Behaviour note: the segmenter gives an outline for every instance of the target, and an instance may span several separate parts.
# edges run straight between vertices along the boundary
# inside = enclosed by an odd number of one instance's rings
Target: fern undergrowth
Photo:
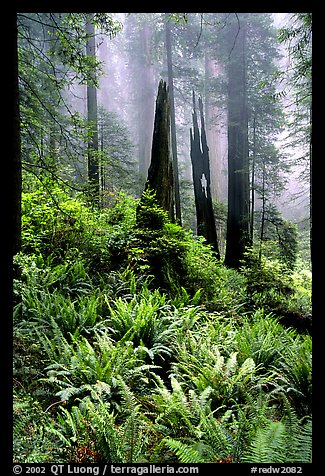
[[[95,237],[87,236],[81,249],[66,251],[66,256],[36,251],[18,255],[15,259],[22,275],[14,283],[17,302],[14,313],[14,372],[15,382],[14,417],[14,461],[19,462],[60,462],[171,463],[267,463],[310,462],[312,457],[311,359],[312,337],[281,326],[281,320],[268,309],[248,306],[244,275],[221,265],[200,239],[192,239],[176,225],[170,226],[163,221],[154,252],[157,258],[176,259],[171,246],[181,239],[177,261],[185,274],[178,285],[159,287],[148,267],[140,234],[134,231],[133,213],[127,214],[128,225],[119,225],[112,210],[98,218],[100,233],[96,239],[104,249],[94,257]],[[96,219],[85,213],[84,218],[94,231]],[[164,250],[158,247],[170,239],[170,244]],[[121,261],[114,261],[113,246]]]

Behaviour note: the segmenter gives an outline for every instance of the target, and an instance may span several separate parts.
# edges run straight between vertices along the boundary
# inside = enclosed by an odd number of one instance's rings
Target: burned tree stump
[[[151,162],[149,167],[145,190],[149,189],[155,191],[158,204],[163,210],[167,212],[171,221],[174,221],[174,209],[173,190],[174,184],[172,160],[170,149],[170,121],[169,108],[168,91],[166,86],[166,82],[160,79],[157,96],[152,146],[151,158]],[[138,213],[141,207],[141,199],[137,213],[137,221],[138,219]]]
[[[211,184],[209,157],[209,150],[207,144],[204,120],[202,99],[199,97],[199,107],[201,127],[201,134],[200,134],[196,109],[195,99],[195,95],[193,90],[193,130],[190,128],[190,137],[191,153],[190,151],[192,166],[193,180],[196,210],[197,220],[197,234],[205,237],[207,243],[211,245],[215,252],[218,259],[220,259],[215,220],[213,209],[210,182]]]

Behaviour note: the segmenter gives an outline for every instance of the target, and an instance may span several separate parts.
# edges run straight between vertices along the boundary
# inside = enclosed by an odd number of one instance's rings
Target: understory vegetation
[[[310,462],[312,446],[312,415],[311,400],[312,342],[309,323],[311,318],[311,275],[301,266],[291,270],[278,260],[264,258],[259,262],[255,250],[249,250],[240,271],[225,267],[203,240],[170,221],[157,204],[153,193],[148,189],[141,202],[122,193],[112,197],[109,207],[101,210],[88,206],[80,194],[72,197],[57,185],[50,184],[46,187],[24,192],[22,202],[22,252],[15,256],[14,365],[14,462],[211,463],[255,463]]]

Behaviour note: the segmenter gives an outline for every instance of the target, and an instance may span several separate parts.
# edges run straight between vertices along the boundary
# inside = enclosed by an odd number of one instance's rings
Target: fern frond
[[[190,445],[191,444],[186,444],[178,440],[170,438],[165,438],[161,441],[172,450],[173,450],[178,458],[180,463],[186,463],[184,464],[193,463],[204,463],[209,462],[203,455],[203,450],[209,448],[202,443],[197,443]]]
[[[243,462],[256,463],[281,463],[286,461],[285,455],[286,449],[286,433],[285,426],[280,422],[269,421],[267,425],[263,427],[259,427],[256,432],[255,436],[251,442],[247,450],[244,454],[242,460]]]

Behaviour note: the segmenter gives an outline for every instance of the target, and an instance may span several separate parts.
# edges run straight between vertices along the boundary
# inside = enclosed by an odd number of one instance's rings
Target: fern
[[[177,456],[180,463],[203,463],[208,462],[206,458],[203,454],[205,449],[209,450],[209,447],[202,443],[201,442],[190,445],[191,444],[186,444],[178,440],[170,438],[166,438],[161,441],[172,450],[174,451]]]
[[[187,340],[180,343],[178,347],[178,361],[173,365],[173,369],[177,378],[183,381],[190,388],[201,392],[209,386],[212,390],[213,406],[217,408],[221,403],[225,404],[235,401],[243,400],[248,392],[255,386],[258,380],[255,363],[252,358],[248,357],[240,365],[238,361],[238,352],[236,351],[230,353],[229,357],[222,355],[218,345],[211,342],[209,336],[203,339],[203,334],[197,338],[192,334],[189,335]]]
[[[186,395],[181,385],[175,378],[171,377],[172,392],[164,388],[160,388],[157,395],[153,396],[158,414],[156,421],[156,429],[165,435],[163,441],[170,449],[174,450],[181,462],[213,462],[219,459],[230,457],[235,457],[234,448],[237,443],[237,435],[232,430],[229,421],[231,412],[226,412],[221,420],[217,420],[211,410],[211,396],[214,390],[208,386],[201,394],[190,389]]]
[[[145,462],[146,458],[145,454],[148,441],[146,420],[140,411],[140,407],[129,387],[119,378],[118,383],[121,394],[121,413],[120,418],[124,418],[122,423],[118,422],[116,417],[110,409],[110,405],[99,398],[95,401],[87,400],[87,406],[92,423],[94,427],[96,443],[106,462],[119,463],[132,463]]]
[[[275,387],[273,391],[274,395],[283,394],[292,400],[291,401],[298,413],[302,416],[311,412],[312,377],[312,342],[310,336],[299,337],[285,351],[282,360],[275,371],[276,371]]]
[[[270,420],[263,426],[258,427],[255,434],[242,458],[242,462],[259,463],[281,463],[285,462],[298,463],[307,463],[311,462],[312,454],[312,431],[311,420],[308,416],[306,423],[302,425],[292,413],[290,419],[291,420],[277,421]]]
[[[246,453],[243,456],[243,462],[258,463],[282,463],[286,461],[285,454],[286,436],[286,432],[284,424],[280,422],[269,421],[267,425],[263,427],[259,427],[256,432],[255,436],[251,442]]]
[[[144,379],[150,377],[155,366],[145,364],[137,351],[131,343],[114,343],[107,334],[97,332],[92,343],[84,337],[72,337],[72,344],[68,343],[59,332],[62,346],[58,347],[54,345],[55,352],[52,352],[51,342],[47,337],[41,336],[48,347],[53,363],[45,368],[47,372],[47,377],[40,380],[53,386],[57,391],[56,395],[63,400],[73,401],[77,398],[83,398],[99,391],[106,400],[110,399],[115,407],[119,409],[119,391],[117,383],[120,378],[142,391],[145,383]]]

